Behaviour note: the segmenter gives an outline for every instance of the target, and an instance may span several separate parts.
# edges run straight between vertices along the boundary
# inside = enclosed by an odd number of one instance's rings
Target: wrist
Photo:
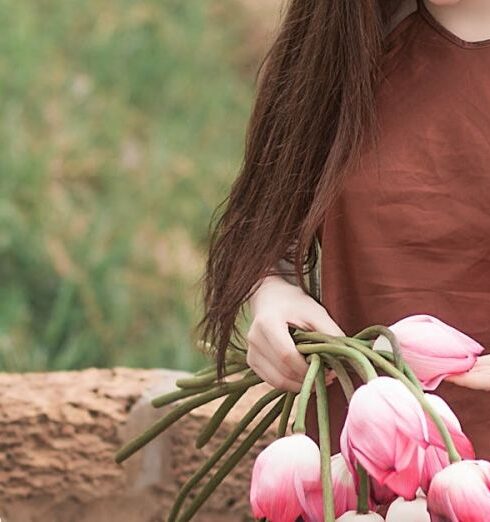
[[[266,275],[255,283],[256,284],[252,287],[251,294],[249,301],[256,300],[257,296],[262,293],[262,291],[273,283],[278,281],[275,280],[279,279],[279,276],[273,275]]]
[[[257,282],[248,300],[249,303],[252,308],[252,310],[259,299],[260,299],[264,292],[272,287],[276,287],[289,284],[285,279],[278,275],[267,275]]]

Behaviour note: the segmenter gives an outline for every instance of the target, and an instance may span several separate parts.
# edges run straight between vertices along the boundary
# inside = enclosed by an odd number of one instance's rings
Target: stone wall
[[[197,431],[211,416],[219,402],[201,408],[182,420],[121,466],[113,463],[114,454],[121,444],[162,414],[162,410],[154,410],[148,402],[152,397],[173,389],[175,380],[184,374],[165,370],[134,370],[118,368],[111,370],[90,369],[77,372],[14,374],[0,374],[0,516],[3,522],[142,522],[164,521],[171,502],[182,483],[202,461],[203,457],[213,451],[257,396],[265,391],[259,387],[248,393],[228,418],[213,441],[202,450],[196,450],[193,444]],[[274,436],[270,432],[253,453],[242,462],[208,502],[205,509],[194,520],[203,522],[240,521],[249,520],[248,490],[252,459]]]

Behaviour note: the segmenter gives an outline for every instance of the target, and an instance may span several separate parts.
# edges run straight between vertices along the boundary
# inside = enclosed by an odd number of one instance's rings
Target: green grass
[[[253,90],[253,70],[243,49],[246,27],[232,0],[201,0],[36,0],[0,0],[0,80],[2,105],[0,131],[0,370],[17,371],[117,366],[195,368],[200,361],[189,335],[199,316],[197,282],[202,270],[209,219],[216,204],[225,196],[240,164],[244,132]]]

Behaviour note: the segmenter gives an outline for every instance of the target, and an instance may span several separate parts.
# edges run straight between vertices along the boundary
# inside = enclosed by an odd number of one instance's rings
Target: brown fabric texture
[[[346,333],[351,335],[372,324],[390,325],[404,316],[423,313],[433,315],[466,333],[490,349],[490,40],[479,42],[465,42],[442,27],[420,2],[418,11],[406,18],[389,36],[390,46],[383,63],[383,77],[378,94],[379,135],[376,146],[367,146],[358,169],[350,174],[335,205],[325,218],[322,234],[322,282],[323,302],[330,314]],[[465,431],[474,442],[479,457],[490,459],[490,395],[443,383],[436,392],[446,399],[459,417]],[[335,439],[342,424],[346,409],[339,386],[330,387]]]

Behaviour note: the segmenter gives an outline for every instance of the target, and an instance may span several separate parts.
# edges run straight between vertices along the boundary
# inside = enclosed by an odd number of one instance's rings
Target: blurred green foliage
[[[191,330],[199,318],[199,278],[202,272],[208,225],[213,208],[224,198],[239,166],[246,121],[250,108],[254,76],[243,50],[244,22],[232,0],[0,0],[0,79],[2,103],[0,141],[0,370],[18,371],[116,366],[194,368],[200,360],[191,340]]]

